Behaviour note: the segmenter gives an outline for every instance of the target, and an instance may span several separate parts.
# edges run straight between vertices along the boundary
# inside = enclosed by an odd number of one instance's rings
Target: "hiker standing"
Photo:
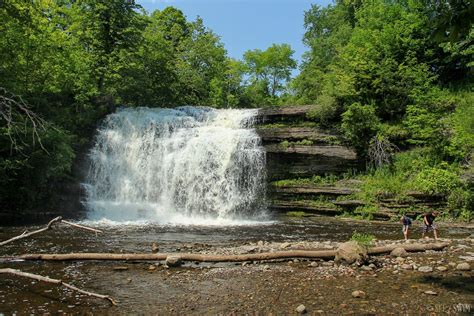
[[[436,224],[434,222],[437,216],[438,216],[438,212],[429,212],[431,213],[426,213],[423,218],[422,234],[422,238],[424,238],[426,233],[433,231],[434,237],[436,241],[438,237],[438,228]]]

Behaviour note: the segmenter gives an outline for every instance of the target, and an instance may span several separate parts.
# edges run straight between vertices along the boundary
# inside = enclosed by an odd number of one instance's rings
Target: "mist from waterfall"
[[[164,224],[201,224],[205,225],[245,223],[265,216],[265,154],[259,137],[252,127],[257,110],[218,110],[209,108],[187,106],[172,109],[152,108],[126,108],[108,116],[98,131],[95,144],[90,153],[90,170],[85,185],[87,196],[85,203],[91,220],[104,219],[119,222],[143,220]]]

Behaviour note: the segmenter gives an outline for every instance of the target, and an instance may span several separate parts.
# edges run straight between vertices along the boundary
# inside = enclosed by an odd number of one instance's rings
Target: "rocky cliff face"
[[[335,215],[341,214],[345,209],[337,204],[336,199],[351,194],[355,191],[340,184],[334,187],[318,186],[309,184],[301,185],[274,185],[272,181],[302,178],[310,178],[314,176],[337,175],[360,167],[360,163],[354,149],[344,144],[339,134],[333,130],[319,128],[306,118],[306,113],[310,110],[310,106],[291,106],[265,109],[261,109],[258,116],[257,132],[261,136],[263,144],[266,150],[267,164],[267,178],[269,182],[268,197],[270,204],[270,209],[277,212],[304,212],[304,214]]]
[[[306,118],[306,112],[310,110],[308,106],[294,107],[284,107],[259,110],[257,131],[261,137],[267,153],[267,175],[269,180],[274,180],[305,177],[310,177],[314,175],[339,174],[358,167],[359,163],[355,150],[350,147],[341,144],[340,136],[333,131],[320,129],[312,126]]]

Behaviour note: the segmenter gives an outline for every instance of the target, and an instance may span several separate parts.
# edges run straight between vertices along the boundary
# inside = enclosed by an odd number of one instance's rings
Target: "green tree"
[[[356,149],[361,157],[365,157],[368,146],[373,136],[375,136],[379,127],[379,120],[375,113],[374,107],[370,105],[362,105],[359,103],[354,103],[348,107],[347,111],[342,114],[342,123],[341,127],[346,137]]]
[[[246,51],[243,57],[249,82],[247,90],[250,94],[254,96],[254,104],[262,105],[267,104],[276,100],[279,94],[285,91],[286,83],[290,80],[292,70],[296,68],[297,64],[292,56],[294,52],[288,44],[274,44],[264,51],[258,49]]]

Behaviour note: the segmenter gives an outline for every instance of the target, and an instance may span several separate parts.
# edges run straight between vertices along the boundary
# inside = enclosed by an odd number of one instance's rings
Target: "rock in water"
[[[169,255],[168,257],[167,255],[165,262],[168,267],[177,267],[181,265],[182,265],[182,261],[180,256],[173,255]]]
[[[403,258],[408,256],[408,254],[405,249],[401,247],[396,247],[398,248],[393,249],[391,253],[389,254],[393,257],[401,257]]]
[[[470,264],[466,262],[462,263],[461,263],[456,266],[456,270],[463,271],[470,271],[471,269]]]
[[[306,307],[303,304],[299,305],[296,309],[297,313],[302,314],[306,313]]]
[[[156,243],[152,243],[152,253],[157,253],[159,250],[159,248],[157,244]]]
[[[368,257],[366,248],[360,245],[354,241],[349,241],[342,244],[337,248],[335,258],[335,262],[338,263],[344,262],[348,264],[351,264],[355,262],[362,262],[366,261]]]

